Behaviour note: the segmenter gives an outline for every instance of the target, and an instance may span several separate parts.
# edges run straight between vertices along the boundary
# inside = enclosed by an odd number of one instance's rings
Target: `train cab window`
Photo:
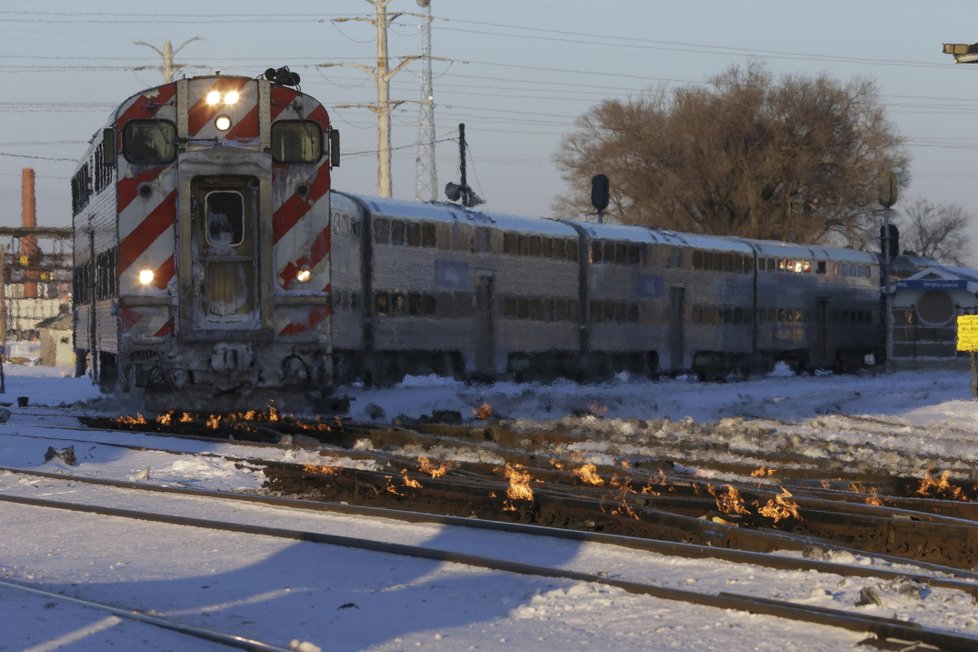
[[[316,123],[308,120],[274,122],[271,128],[271,151],[273,160],[277,162],[290,163],[308,163],[317,161],[323,154],[322,128]]]
[[[206,237],[209,244],[216,248],[226,248],[240,246],[244,240],[244,205],[242,195],[235,191],[212,191],[206,195]]]
[[[379,244],[387,244],[389,241],[389,228],[390,224],[388,220],[383,218],[377,218],[374,222],[374,241]]]
[[[163,164],[171,162],[176,158],[176,126],[171,122],[164,120],[133,120],[125,124],[123,132],[123,152],[125,157],[130,163],[141,164]]]

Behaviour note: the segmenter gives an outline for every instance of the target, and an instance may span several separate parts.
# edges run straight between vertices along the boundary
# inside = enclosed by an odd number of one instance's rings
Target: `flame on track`
[[[434,479],[442,477],[446,475],[451,467],[448,464],[443,462],[437,467],[432,464],[429,459],[421,455],[418,459],[418,471],[429,475]]]
[[[472,414],[475,419],[482,420],[487,420],[491,415],[493,410],[491,405],[487,402],[483,402],[478,406],[472,409]]]
[[[532,501],[534,496],[530,483],[532,479],[528,471],[521,465],[511,465],[507,463],[503,471],[504,475],[509,481],[509,485],[506,491],[506,496],[512,500],[519,500]]]
[[[611,510],[611,515],[616,516],[624,515],[639,521],[639,516],[635,511],[629,502],[629,498],[636,493],[631,486],[631,479],[627,477],[621,479],[617,474],[613,474],[609,483],[610,487],[615,490],[614,497],[616,501],[616,507]]]
[[[855,493],[865,496],[864,500],[866,504],[874,506],[882,506],[884,505],[883,501],[879,498],[879,491],[877,487],[873,486],[867,487],[858,482],[852,481],[849,485],[849,490]]]
[[[402,480],[405,486],[414,489],[421,489],[422,485],[419,481],[412,478],[408,475],[408,471],[406,468],[401,470]]]
[[[709,484],[707,488],[709,492],[715,499],[718,510],[726,514],[748,515],[750,512],[745,505],[742,497],[739,492],[734,486],[727,484],[724,491],[717,491]]]
[[[955,485],[949,481],[950,475],[950,471],[945,470],[937,477],[933,476],[930,470],[926,470],[920,485],[916,491],[917,494],[922,496],[964,501],[969,500],[962,487]]]
[[[589,463],[571,471],[571,474],[575,477],[579,478],[584,483],[597,486],[603,485],[604,481],[598,473],[596,469],[596,465],[592,463]]]
[[[770,518],[776,523],[784,519],[791,517],[801,520],[798,504],[788,499],[793,495],[781,486],[781,493],[777,495],[757,510],[760,515]]]

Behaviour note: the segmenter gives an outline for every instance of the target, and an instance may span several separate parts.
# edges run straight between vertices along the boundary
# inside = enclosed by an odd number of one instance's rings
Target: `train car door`
[[[668,337],[670,357],[670,368],[675,371],[682,370],[684,363],[684,310],[685,306],[684,287],[673,287],[669,288],[670,304],[669,331]]]
[[[495,373],[495,339],[493,319],[493,276],[478,276],[475,286],[475,296],[474,329],[475,344],[474,359],[476,373],[491,375]]]
[[[258,292],[258,181],[252,177],[204,177],[196,177],[191,184],[191,235],[193,292],[192,325],[194,330],[254,329],[260,326],[260,299]]]

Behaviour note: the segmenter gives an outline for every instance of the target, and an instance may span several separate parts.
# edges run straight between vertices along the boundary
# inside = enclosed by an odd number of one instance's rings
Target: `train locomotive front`
[[[322,105],[270,71],[267,78],[209,76],[184,79],[143,91],[124,102],[97,135],[72,180],[74,243],[74,325],[78,372],[88,373],[103,386],[145,390],[172,406],[233,406],[289,396],[292,389],[305,402],[311,387],[324,392],[332,375],[329,337],[330,289],[330,169],[338,160],[338,138]]]

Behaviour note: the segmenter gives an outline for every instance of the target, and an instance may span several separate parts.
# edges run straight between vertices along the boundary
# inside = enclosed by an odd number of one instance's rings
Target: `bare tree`
[[[916,255],[933,258],[941,262],[961,266],[966,265],[969,240],[966,230],[972,218],[961,206],[950,204],[935,204],[923,199],[917,199],[911,206],[903,211],[907,223],[901,224],[902,230],[900,235],[901,249],[912,252]]]
[[[611,180],[612,198],[608,213],[619,221],[695,232],[814,242],[829,240],[861,244],[869,240],[873,229],[872,210],[876,202],[876,180],[881,169],[895,170],[904,184],[908,181],[907,162],[901,140],[885,118],[874,83],[860,79],[844,85],[827,77],[783,77],[777,84],[763,65],[750,65],[746,70],[735,67],[712,79],[710,87],[683,87],[670,91],[659,89],[627,101],[606,100],[578,119],[577,130],[565,139],[555,159],[573,190],[554,204],[555,211],[565,215],[587,213],[589,179],[600,171]]]

